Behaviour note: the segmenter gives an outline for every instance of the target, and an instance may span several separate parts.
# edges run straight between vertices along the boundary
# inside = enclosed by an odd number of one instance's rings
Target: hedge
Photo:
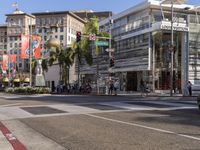
[[[18,94],[46,94],[50,93],[50,88],[44,87],[17,87],[13,88],[7,88],[6,87],[5,92],[9,93]]]

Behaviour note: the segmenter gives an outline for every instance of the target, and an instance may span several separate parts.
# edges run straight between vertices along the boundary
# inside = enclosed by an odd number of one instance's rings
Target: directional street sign
[[[110,44],[106,41],[97,41],[94,43],[98,46],[108,46]]]
[[[106,49],[106,52],[114,52],[114,49],[113,48],[110,48]]]

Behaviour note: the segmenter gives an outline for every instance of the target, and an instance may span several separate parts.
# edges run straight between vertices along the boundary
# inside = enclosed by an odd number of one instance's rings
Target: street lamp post
[[[173,96],[173,83],[174,73],[173,75],[174,65],[173,67],[174,63],[174,41],[173,43],[174,39],[172,38],[174,38],[173,33],[173,0],[171,0],[171,71],[170,86],[170,96]]]
[[[200,22],[199,23],[198,11],[200,11],[200,6],[197,6],[193,9],[195,9],[196,19],[196,23],[199,24]]]
[[[30,65],[30,78],[29,76],[30,84],[30,88],[32,85],[32,53],[33,49],[32,45],[33,47],[32,42],[32,18],[30,18],[30,42],[29,55],[29,59],[30,63],[29,61]]]

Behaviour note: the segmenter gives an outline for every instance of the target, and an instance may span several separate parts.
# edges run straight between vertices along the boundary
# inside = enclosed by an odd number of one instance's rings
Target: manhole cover
[[[20,108],[28,112],[36,115],[47,114],[63,113],[67,113],[68,112],[64,111],[52,108],[46,106],[43,106],[39,107],[22,107]]]

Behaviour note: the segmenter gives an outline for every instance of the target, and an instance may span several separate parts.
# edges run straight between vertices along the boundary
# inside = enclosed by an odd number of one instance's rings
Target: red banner
[[[10,54],[10,63],[16,63],[16,54]]]
[[[8,68],[8,55],[7,54],[3,54],[3,63],[2,68],[3,70],[7,70]]]
[[[33,49],[33,56],[37,59],[41,58],[41,45],[40,47],[41,41],[41,37],[38,35],[33,35],[32,43]]]
[[[21,47],[21,58],[25,59],[28,58],[29,58],[29,35],[22,35],[21,38],[22,42]]]
[[[41,58],[41,45],[40,47],[41,41],[41,37],[37,35],[33,35],[32,38],[32,44],[33,52],[33,56],[37,59]],[[29,44],[29,35],[22,35],[21,39],[22,39],[21,55],[22,56],[20,57],[25,59],[29,58],[29,51],[30,53]]]

